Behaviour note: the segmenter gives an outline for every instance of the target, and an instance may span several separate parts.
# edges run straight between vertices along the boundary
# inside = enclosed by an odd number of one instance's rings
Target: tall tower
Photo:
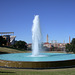
[[[47,44],[48,42],[48,33],[47,35]]]
[[[63,40],[63,44],[65,44],[65,40]]]
[[[70,35],[69,37],[69,45],[70,43]]]

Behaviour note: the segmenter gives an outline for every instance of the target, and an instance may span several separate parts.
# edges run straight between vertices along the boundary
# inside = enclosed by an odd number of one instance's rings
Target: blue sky
[[[49,37],[49,43],[51,39],[52,40],[58,40],[56,41],[61,42],[62,44],[64,39],[66,43],[69,42],[69,36],[72,38],[70,39],[75,38],[75,0],[0,0],[0,32],[14,32],[16,36],[16,40],[23,40],[27,42],[27,43],[31,43],[32,41],[32,34],[31,30],[32,26],[33,22],[32,24],[34,17],[34,15],[39,15],[40,17],[40,23],[43,37],[43,41],[46,42],[46,36],[48,33]]]

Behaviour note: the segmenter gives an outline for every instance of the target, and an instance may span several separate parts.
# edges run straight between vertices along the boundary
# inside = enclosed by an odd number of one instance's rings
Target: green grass
[[[24,52],[29,53],[32,51],[30,51],[23,50],[10,48],[4,47],[0,47],[0,53],[3,53],[1,52],[6,53],[26,53]],[[45,51],[45,52],[58,53],[65,53],[62,51]]]
[[[41,70],[31,69],[12,69],[4,68],[0,68],[0,75],[75,75],[75,68],[71,68],[61,69],[45,69]]]
[[[4,47],[0,47],[0,52],[11,53],[20,53],[27,52],[23,50],[23,51],[16,49],[8,48]]]

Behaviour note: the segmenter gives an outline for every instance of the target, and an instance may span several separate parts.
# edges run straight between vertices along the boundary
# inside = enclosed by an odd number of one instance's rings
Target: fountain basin
[[[75,54],[71,54],[61,53],[40,53],[40,56],[31,57],[31,55],[30,57],[31,53],[14,53],[12,54],[1,54],[0,57],[0,66],[6,67],[21,68],[51,68],[62,67],[66,67],[75,66]],[[44,56],[41,56],[42,55]]]

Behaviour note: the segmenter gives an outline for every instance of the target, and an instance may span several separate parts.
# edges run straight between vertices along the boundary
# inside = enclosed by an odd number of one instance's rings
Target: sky
[[[58,43],[63,43],[63,41],[64,39],[66,44],[67,43],[69,42],[69,37],[70,35],[72,41],[72,38],[75,38],[75,0],[0,0],[0,32],[14,32],[15,37],[16,35],[16,40],[19,40],[26,41],[27,43],[31,43],[32,41],[32,33],[31,31],[33,23],[34,15],[39,15],[40,19],[40,24],[43,38],[43,42],[46,42],[46,37],[48,33],[49,39],[49,43],[52,40],[57,40]]]

